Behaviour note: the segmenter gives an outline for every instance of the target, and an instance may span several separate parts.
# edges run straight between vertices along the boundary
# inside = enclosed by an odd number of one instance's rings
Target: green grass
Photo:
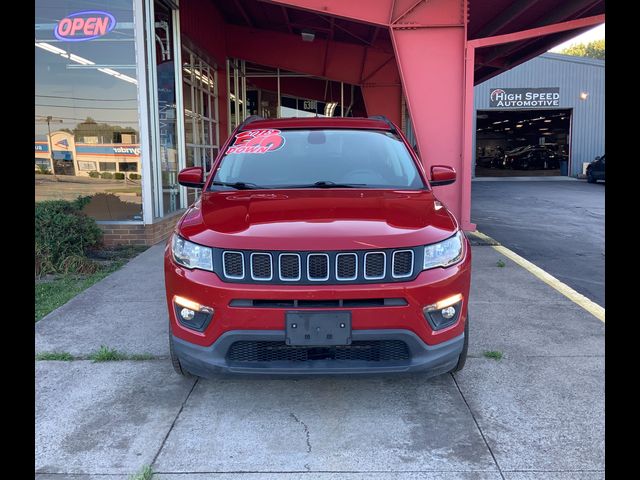
[[[88,358],[96,362],[119,361],[128,360],[128,355],[118,351],[116,349],[112,349],[102,345],[98,351],[91,354]]]
[[[114,248],[105,249],[91,253],[90,258],[94,260],[98,260],[108,263],[101,266],[97,272],[87,275],[61,275],[48,282],[36,282],[35,289],[35,318],[36,322],[52,311],[66,303],[72,298],[120,268],[130,259],[148,248],[147,246],[122,246]]]
[[[93,274],[85,276],[75,275],[62,276],[48,282],[36,283],[35,288],[35,320],[36,322],[52,311],[66,303],[81,292],[88,288],[119,268],[123,264],[114,264]]]
[[[67,352],[42,352],[35,355],[36,360],[47,361],[71,361],[76,360],[74,356]]]
[[[506,263],[502,260],[498,260],[496,264],[498,267],[502,268],[506,266]]]
[[[116,349],[105,347],[107,346],[102,345],[99,350],[89,355],[88,358],[96,362],[122,361],[129,360],[138,361],[151,360],[157,357],[150,354],[128,354],[121,352]]]
[[[65,361],[84,360],[89,359],[95,362],[124,361],[124,360],[139,361],[152,360],[158,358],[155,356],[147,353],[139,354],[126,354],[115,349],[109,348],[103,345],[100,349],[94,352],[87,357],[83,356],[74,356],[67,352],[43,352],[36,354],[35,359],[39,361]]]
[[[503,353],[499,351],[486,351],[482,354],[487,358],[493,359],[498,361],[502,359],[503,357]]]
[[[153,472],[150,466],[144,466],[138,473],[129,476],[129,480],[151,480],[153,476]]]

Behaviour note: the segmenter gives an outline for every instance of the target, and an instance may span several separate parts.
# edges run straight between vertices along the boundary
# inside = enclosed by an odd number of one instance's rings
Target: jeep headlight
[[[463,233],[459,230],[455,235],[441,242],[425,246],[424,257],[423,270],[439,267],[445,267],[456,263],[462,258],[463,250]]]
[[[174,233],[172,240],[172,252],[175,262],[190,269],[195,268],[211,271],[213,271],[212,249],[210,248],[187,241]]]

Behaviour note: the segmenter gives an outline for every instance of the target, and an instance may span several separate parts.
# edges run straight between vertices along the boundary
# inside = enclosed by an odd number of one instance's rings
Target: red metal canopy
[[[431,24],[439,22],[437,18],[420,18],[419,9],[424,0],[391,0],[341,1],[339,9],[325,0],[293,0],[289,1],[251,0],[212,0],[223,15],[226,23],[256,29],[299,35],[303,30],[313,32],[316,39],[352,44],[393,52],[388,25],[417,25],[425,20]],[[471,40],[521,31],[572,20],[604,14],[604,0],[474,0],[468,0],[468,17],[467,40]],[[592,27],[587,26],[573,30],[550,34],[537,38],[517,41],[504,45],[482,48],[476,52],[474,83],[479,83],[542,53]],[[447,3],[447,0],[431,0],[431,3]]]

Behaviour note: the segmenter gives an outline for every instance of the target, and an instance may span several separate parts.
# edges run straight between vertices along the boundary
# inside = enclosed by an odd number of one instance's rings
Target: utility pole
[[[49,156],[51,171],[51,173],[57,181],[57,177],[55,171],[53,153],[53,149],[50,124],[52,123],[63,123],[63,119],[58,118],[54,118],[54,117],[50,115],[36,118],[36,122],[46,122],[48,129],[48,140]]]
[[[55,169],[53,156],[53,152],[51,134],[50,123],[52,119],[52,116],[47,116],[46,119],[47,124],[48,128],[48,143],[50,162],[51,168],[51,172],[55,179]]]

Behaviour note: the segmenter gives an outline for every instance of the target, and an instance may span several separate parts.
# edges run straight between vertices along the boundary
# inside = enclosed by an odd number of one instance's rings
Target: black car
[[[510,168],[514,157],[518,155],[528,149],[532,147],[527,145],[525,146],[520,146],[506,152],[503,157],[498,166],[500,168]]]
[[[509,168],[523,170],[537,170],[556,169],[560,168],[559,159],[558,155],[553,151],[543,146],[530,146],[507,158],[506,167]]]
[[[590,183],[595,183],[599,180],[605,181],[605,154],[600,157],[596,157],[596,159],[589,164],[586,169],[587,181]]]

